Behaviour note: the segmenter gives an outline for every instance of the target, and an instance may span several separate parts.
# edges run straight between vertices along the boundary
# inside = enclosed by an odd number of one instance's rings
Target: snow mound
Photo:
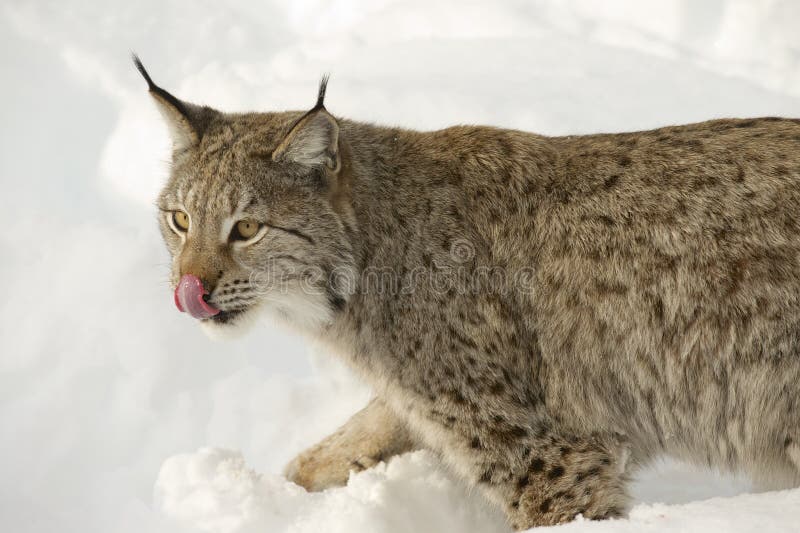
[[[277,475],[258,474],[247,465],[240,452],[215,448],[203,448],[194,453],[173,456],[163,463],[155,488],[155,498],[162,512],[180,524],[210,533],[284,532],[288,533],[351,532],[385,533],[498,532],[509,531],[502,515],[477,494],[469,492],[446,472],[434,456],[424,451],[409,453],[360,473],[352,473],[347,486],[313,494]],[[709,531],[762,532],[796,531],[795,525],[800,523],[800,489],[762,494],[745,494],[728,498],[716,498],[679,505],[639,504],[632,509],[628,519],[595,522],[578,518],[570,524],[536,531],[645,533],[650,532],[705,533]]]
[[[502,515],[476,494],[469,493],[446,473],[430,453],[423,451],[407,454],[363,472],[352,474],[347,486],[312,494],[277,475],[258,474],[249,468],[239,452],[214,448],[203,448],[194,453],[173,456],[163,464],[156,483],[155,497],[162,512],[184,525],[212,533],[279,532],[304,533],[365,531],[375,533],[465,531],[507,531]]]

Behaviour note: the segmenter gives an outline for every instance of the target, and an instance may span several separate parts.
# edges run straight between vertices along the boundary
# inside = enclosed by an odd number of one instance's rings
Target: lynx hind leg
[[[360,471],[371,467],[396,455],[415,449],[416,445],[404,424],[385,405],[381,400],[375,399],[352,417],[339,429],[315,445],[299,454],[285,467],[284,474],[288,479],[310,491],[319,491],[331,487],[346,485],[351,471]]]
[[[791,439],[787,439],[785,446],[786,453],[792,462],[798,474],[800,475],[800,444]]]
[[[588,519],[603,519],[621,517],[628,511],[629,499],[626,490],[628,479],[626,468],[630,452],[626,443],[616,437],[600,438],[595,436],[583,438],[545,435],[540,431],[537,436],[528,440],[513,460],[514,468],[505,467],[503,459],[486,457],[483,464],[486,469],[480,476],[479,484],[483,484],[493,497],[503,502],[511,526],[518,531],[536,526],[553,525],[571,521],[579,514]]]
[[[787,438],[784,445],[785,453],[793,467],[791,473],[787,473],[780,482],[772,484],[779,488],[792,488],[800,486],[800,442],[796,439]]]
[[[770,449],[762,450],[757,456],[759,460],[751,461],[747,466],[755,492],[764,492],[800,487],[800,441],[788,436],[782,442],[780,453],[773,453],[778,450]]]

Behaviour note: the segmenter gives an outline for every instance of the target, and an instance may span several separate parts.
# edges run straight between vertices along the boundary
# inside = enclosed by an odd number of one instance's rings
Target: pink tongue
[[[217,314],[221,311],[208,304],[202,297],[207,294],[200,279],[192,274],[184,274],[175,290],[174,297],[175,303],[178,309],[182,312],[187,312],[193,317],[199,319],[205,319]]]

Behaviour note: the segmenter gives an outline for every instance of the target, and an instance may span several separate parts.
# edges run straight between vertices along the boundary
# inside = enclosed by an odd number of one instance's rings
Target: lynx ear
[[[157,86],[152,80],[138,57],[134,53],[133,60],[135,65],[148,84],[148,88],[168,126],[172,138],[174,151],[181,150],[198,144],[210,117],[213,112],[211,109],[184,102],[180,100],[165,90]]]
[[[272,155],[273,161],[290,161],[300,164],[313,167],[326,167],[334,172],[339,170],[340,165],[339,148],[339,127],[336,119],[324,108],[324,98],[327,85],[328,77],[324,76],[321,81],[316,105],[296,122]]]

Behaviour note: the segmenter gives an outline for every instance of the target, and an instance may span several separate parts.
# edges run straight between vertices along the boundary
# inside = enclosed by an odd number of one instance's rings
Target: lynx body
[[[585,518],[618,517],[627,511],[626,481],[632,470],[662,453],[751,476],[764,487],[796,486],[800,478],[800,122],[789,119],[720,120],[635,133],[556,137],[485,127],[461,126],[433,132],[419,132],[337,119],[323,107],[324,83],[316,106],[307,112],[228,114],[182,102],[154,84],[139,63],[174,139],[173,172],[159,199],[161,228],[173,258],[173,284],[190,275],[203,301],[202,325],[215,333],[236,329],[261,309],[328,344],[374,387],[375,399],[341,429],[291,462],[287,476],[312,491],[345,483],[350,473],[414,448],[432,449],[460,476],[502,508],[515,529]]]

